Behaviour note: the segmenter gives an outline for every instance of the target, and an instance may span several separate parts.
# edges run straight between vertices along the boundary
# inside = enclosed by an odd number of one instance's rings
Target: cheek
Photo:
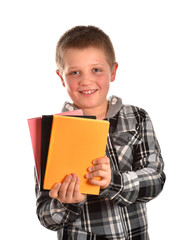
[[[98,83],[103,90],[108,91],[110,86],[110,81],[108,77],[104,76],[103,77],[99,79]]]
[[[73,80],[73,81],[66,80],[66,87],[68,91],[72,91],[76,89],[77,88],[77,84],[76,81]]]

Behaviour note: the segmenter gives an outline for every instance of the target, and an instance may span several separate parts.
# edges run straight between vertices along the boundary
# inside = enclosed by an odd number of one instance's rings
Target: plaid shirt
[[[110,127],[106,151],[106,155],[110,159],[112,172],[112,177],[111,182],[108,188],[100,191],[99,196],[87,195],[87,199],[78,204],[69,204],[61,203],[55,199],[51,199],[47,192],[40,192],[36,180],[37,214],[42,225],[49,229],[57,231],[58,239],[79,240],[113,239],[126,240],[149,240],[146,210],[146,203],[156,197],[162,190],[165,180],[165,175],[163,172],[163,162],[160,151],[160,148],[153,129],[151,121],[148,115],[143,109],[129,105],[123,105],[120,98],[112,96],[109,101],[109,106],[106,119],[110,122]],[[66,102],[62,111],[68,111],[76,109],[74,105]]]

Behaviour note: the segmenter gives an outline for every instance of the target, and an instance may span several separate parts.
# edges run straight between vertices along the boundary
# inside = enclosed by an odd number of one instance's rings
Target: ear
[[[119,63],[115,62],[111,73],[111,80],[109,81],[113,82],[115,80],[117,68],[118,68],[118,64]]]
[[[65,83],[63,78],[62,75],[61,75],[59,70],[57,68],[56,72],[57,74],[61,79],[61,80],[63,87],[65,87]]]

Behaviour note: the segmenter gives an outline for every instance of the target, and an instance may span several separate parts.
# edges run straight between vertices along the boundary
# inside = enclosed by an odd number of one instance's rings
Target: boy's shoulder
[[[150,119],[146,111],[143,109],[139,107],[132,105],[127,104],[123,104],[121,98],[115,96],[111,96],[109,100],[109,107],[107,116],[110,121],[111,125],[110,126],[110,131],[113,135],[111,136],[115,137],[120,136],[121,131],[122,132],[138,132],[143,123],[149,122],[147,121],[150,120]]]
[[[115,96],[111,96],[108,100],[109,102],[109,106],[107,116],[109,118],[113,117],[117,115],[118,117],[127,118],[145,118],[148,114],[145,110],[139,107],[132,105],[127,104],[123,104],[122,99],[119,97]]]

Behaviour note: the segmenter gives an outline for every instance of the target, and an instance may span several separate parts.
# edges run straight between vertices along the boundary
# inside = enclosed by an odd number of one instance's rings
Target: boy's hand
[[[52,198],[58,199],[60,202],[65,203],[78,203],[83,201],[84,199],[85,201],[86,196],[85,194],[81,194],[80,191],[80,179],[75,175],[77,174],[73,174],[71,175],[67,175],[63,183],[59,183],[55,184],[51,190],[50,189],[49,196]]]
[[[111,173],[110,162],[109,158],[105,156],[105,157],[94,160],[93,163],[94,165],[88,168],[89,174],[86,174],[86,178],[88,179],[91,184],[100,186],[101,189],[105,189],[109,186],[111,179]],[[101,180],[99,180],[93,179],[96,177],[101,177]]]

